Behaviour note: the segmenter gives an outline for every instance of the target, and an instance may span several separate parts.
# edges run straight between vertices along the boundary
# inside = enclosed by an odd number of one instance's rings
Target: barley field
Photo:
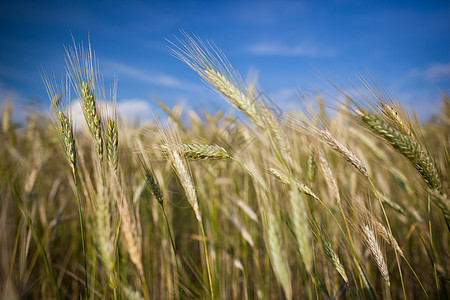
[[[185,35],[171,42],[172,53],[199,75],[201,80],[230,104],[230,110],[204,114],[159,103],[166,114],[154,117],[153,123],[138,127],[122,119],[115,106],[115,97],[107,94],[101,80],[101,71],[92,50],[74,46],[67,49],[67,77],[60,82],[42,73],[52,105],[51,117],[33,113],[21,127],[10,121],[13,106],[7,106],[2,113],[2,129],[0,133],[0,292],[3,299],[425,299],[447,299],[450,289],[449,231],[450,227],[449,172],[450,97],[443,95],[441,113],[426,124],[420,123],[412,112],[406,112],[398,101],[369,76],[361,76],[358,87],[344,88],[332,85],[337,95],[308,99],[299,96],[298,111],[280,111],[255,82],[244,82],[219,49],[192,36]],[[86,125],[74,124],[70,101],[79,98]]]

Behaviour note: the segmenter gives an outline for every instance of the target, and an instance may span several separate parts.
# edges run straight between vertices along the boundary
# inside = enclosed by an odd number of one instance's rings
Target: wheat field
[[[208,86],[230,104],[230,110],[204,114],[159,103],[167,115],[155,117],[151,124],[139,127],[129,125],[116,109],[114,96],[108,97],[101,82],[101,70],[90,48],[67,48],[67,75],[59,86],[44,73],[42,77],[52,104],[51,117],[32,114],[21,127],[11,121],[12,104],[2,111],[2,129],[0,133],[0,260],[0,291],[3,299],[425,299],[447,299],[450,287],[449,231],[450,227],[449,173],[450,97],[443,95],[441,114],[424,125],[369,76],[360,78],[360,86],[347,89],[334,86],[337,97],[300,99],[298,111],[280,111],[255,82],[245,83],[221,51],[195,37],[184,34],[170,43],[173,54],[199,75]],[[70,98],[79,98],[86,126],[79,128],[74,125]]]

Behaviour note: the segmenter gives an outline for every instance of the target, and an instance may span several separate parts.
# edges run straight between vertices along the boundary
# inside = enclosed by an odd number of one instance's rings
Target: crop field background
[[[362,76],[359,86],[347,89],[333,85],[339,97],[302,98],[297,111],[280,111],[255,82],[244,82],[218,49],[191,36],[185,35],[171,45],[174,54],[196,72],[210,88],[231,105],[229,110],[205,114],[159,103],[166,115],[155,116],[152,123],[137,127],[123,118],[101,82],[101,72],[90,48],[72,47],[67,50],[67,76],[59,83],[46,74],[41,74],[54,110],[51,117],[32,112],[24,125],[11,122],[12,104],[3,110],[0,137],[0,285],[2,299],[391,299],[447,299],[449,291],[449,249],[450,203],[448,196],[450,113],[450,98],[443,94],[441,113],[425,124],[421,123],[369,76]],[[71,94],[80,99],[85,124],[74,124],[70,102]]]

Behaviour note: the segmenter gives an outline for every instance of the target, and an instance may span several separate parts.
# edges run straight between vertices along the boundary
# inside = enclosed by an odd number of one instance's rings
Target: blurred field
[[[232,111],[200,115],[196,112],[165,107],[168,121],[159,120],[142,128],[133,128],[111,110],[102,109],[104,101],[112,109],[115,101],[106,100],[94,75],[99,71],[85,62],[95,61],[89,52],[69,51],[69,78],[73,84],[63,90],[46,81],[54,110],[53,119],[31,113],[26,123],[19,126],[10,122],[12,106],[3,111],[0,138],[0,238],[1,255],[0,287],[3,299],[208,299],[402,299],[446,299],[449,289],[449,233],[450,207],[448,194],[450,99],[444,95],[441,115],[423,125],[408,116],[398,104],[372,83],[361,84],[367,92],[341,91],[341,102],[332,102],[333,114],[329,116],[320,97],[295,112],[281,112],[262,96],[254,83],[244,84],[223,57],[198,41],[188,37],[186,41],[174,48],[178,56],[187,63],[216,91],[246,116],[238,118]],[[67,97],[70,88],[80,97],[88,127],[73,132]]]

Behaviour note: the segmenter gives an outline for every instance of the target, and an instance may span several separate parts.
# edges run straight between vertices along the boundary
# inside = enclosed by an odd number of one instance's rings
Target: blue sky
[[[277,104],[288,109],[301,105],[297,96],[299,90],[312,95],[328,88],[325,78],[345,87],[357,81],[357,73],[371,72],[383,86],[397,96],[406,107],[415,107],[423,121],[438,111],[442,93],[450,93],[450,1],[354,1],[350,0],[322,1],[67,1],[0,1],[0,107],[9,99],[15,102],[16,118],[22,118],[30,102],[44,112],[50,105],[40,75],[41,70],[55,74],[56,79],[63,77],[65,61],[65,46],[72,46],[73,42],[87,44],[88,37],[97,56],[107,89],[114,76],[118,75],[118,105],[127,115],[137,111],[142,119],[150,116],[154,110],[154,100],[163,101],[170,106],[181,103],[200,112],[206,109],[215,110],[229,107],[225,101],[205,87],[197,74],[171,55],[166,39],[174,40],[173,35],[181,36],[180,29],[206,40],[210,40],[223,50],[231,63],[244,79],[250,74],[257,74],[260,86]]]

